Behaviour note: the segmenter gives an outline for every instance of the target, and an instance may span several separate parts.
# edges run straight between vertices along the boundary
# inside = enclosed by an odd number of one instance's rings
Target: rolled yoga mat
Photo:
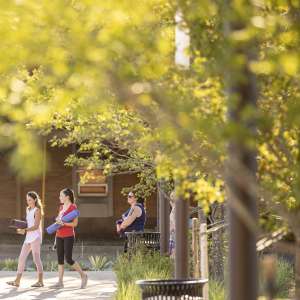
[[[79,210],[74,210],[62,217],[62,222],[66,223],[70,222],[74,219],[79,216]],[[47,227],[46,230],[48,234],[52,234],[58,230],[61,226],[60,224],[54,223],[53,224]]]

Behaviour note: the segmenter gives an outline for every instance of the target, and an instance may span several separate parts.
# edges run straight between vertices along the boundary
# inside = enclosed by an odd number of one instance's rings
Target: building
[[[57,214],[59,203],[59,191],[66,187],[71,187],[75,192],[77,200],[77,204],[81,213],[77,230],[79,238],[90,238],[97,239],[117,237],[115,231],[115,222],[128,207],[127,198],[121,194],[122,188],[134,185],[137,180],[136,175],[128,174],[116,175],[109,177],[102,176],[100,180],[89,180],[82,185],[79,180],[83,170],[64,166],[64,160],[67,155],[71,153],[72,148],[56,148],[48,147],[47,152],[48,169],[46,173],[45,188],[45,226],[52,224]],[[15,218],[21,219],[25,217],[26,201],[26,193],[31,190],[37,191],[42,196],[42,178],[33,182],[21,182],[12,172],[9,168],[5,156],[0,154],[0,231],[1,234],[8,234],[13,232],[8,227],[10,219]],[[157,204],[156,194],[153,194],[150,199],[146,199],[147,221],[146,228],[152,229],[156,226]]]

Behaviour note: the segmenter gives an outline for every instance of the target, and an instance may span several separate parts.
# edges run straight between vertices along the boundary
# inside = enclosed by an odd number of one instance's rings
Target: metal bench
[[[129,252],[133,252],[137,250],[138,249],[146,248],[147,250],[154,251],[159,251],[160,249],[160,233],[158,232],[125,232],[126,239],[127,245],[127,251]]]

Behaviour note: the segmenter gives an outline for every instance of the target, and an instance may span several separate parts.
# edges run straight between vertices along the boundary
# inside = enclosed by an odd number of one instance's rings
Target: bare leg
[[[51,286],[51,287],[56,289],[59,288],[63,288],[64,286],[63,282],[64,270],[64,264],[58,264],[58,276],[59,278],[57,283]]]
[[[82,278],[85,274],[82,269],[78,262],[75,262],[72,266],[74,269],[75,270],[79,273]]]
[[[63,284],[64,269],[64,265],[60,265],[59,263],[58,268],[59,281],[57,281],[61,284]]]
[[[55,238],[56,242],[56,248],[58,260],[58,283],[55,284],[51,287],[56,288],[63,288],[63,284],[64,268],[64,239],[57,237]]]
[[[81,287],[81,288],[85,288],[87,284],[88,278],[87,274],[84,272],[83,271],[78,262],[75,262],[72,266],[80,275],[82,280]]]
[[[38,273],[38,281],[39,283],[43,283],[43,273]]]

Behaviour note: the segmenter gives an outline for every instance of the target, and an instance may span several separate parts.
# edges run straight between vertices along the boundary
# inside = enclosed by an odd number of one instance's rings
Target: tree
[[[242,167],[239,174],[250,198],[258,195],[273,208],[289,220],[298,240],[299,182],[298,135],[299,91],[297,85],[299,58],[298,4],[294,1],[185,1],[158,0],[97,2],[86,0],[76,1],[46,0],[41,3],[30,1],[0,2],[1,26],[0,65],[2,77],[0,88],[1,146],[15,149],[12,165],[24,174],[38,175],[39,158],[37,131],[63,130],[65,135],[54,138],[53,142],[62,145],[77,143],[92,153],[87,161],[73,156],[68,158],[67,163],[83,164],[89,167],[102,165],[107,172],[120,172],[126,169],[140,174],[142,184],[150,191],[156,181],[162,179],[180,182],[177,192],[187,198],[192,196],[207,208],[210,202],[224,200],[225,163],[228,158],[226,151],[228,141],[232,140],[248,149],[258,148],[259,183]],[[174,14],[179,7],[183,13],[184,19],[191,33],[191,68],[187,71],[174,68],[173,56],[174,48],[173,42]],[[258,96],[259,111],[246,104],[238,112],[238,118],[230,120],[226,117],[228,94],[233,110],[238,108],[234,105],[245,95],[243,88],[252,76],[257,76],[261,91]],[[259,126],[257,141],[248,126],[249,120],[255,120]],[[227,77],[232,80],[236,93],[226,92]],[[255,43],[257,55],[249,55],[250,48]],[[246,215],[242,218],[252,225],[254,221]],[[297,279],[297,294],[299,299],[300,283]],[[297,254],[297,270],[300,274],[299,258]],[[228,24],[237,24],[228,32]],[[236,164],[231,156],[231,168]]]
[[[4,57],[15,57],[14,62],[8,59],[3,62],[3,70],[7,77],[7,81],[3,83],[4,99],[10,96],[9,80],[14,76],[22,83],[24,89],[20,97],[21,108],[29,106],[29,120],[37,110],[39,119],[33,121],[40,126],[53,116],[55,111],[62,111],[72,106],[75,101],[97,107],[99,103],[114,103],[115,99],[126,104],[131,110],[137,111],[143,115],[142,119],[153,129],[154,136],[148,135],[145,148],[154,146],[155,150],[148,153],[157,165],[158,177],[169,175],[172,168],[172,177],[185,178],[198,178],[197,183],[183,181],[182,189],[189,197],[191,188],[204,200],[209,196],[218,196],[218,192],[213,193],[215,180],[211,175],[210,181],[206,181],[208,171],[200,174],[195,165],[202,164],[207,168],[213,169],[208,164],[217,164],[213,159],[209,161],[197,152],[196,146],[202,152],[211,152],[212,146],[205,139],[204,133],[195,133],[195,129],[204,124],[216,136],[214,121],[219,122],[219,114],[223,114],[224,110],[219,92],[218,80],[204,78],[200,87],[194,74],[185,74],[174,70],[172,52],[173,18],[176,7],[166,1],[141,1],[132,12],[133,2],[114,1],[106,4],[97,4],[86,1],[46,1],[42,5],[29,1],[13,3],[3,9],[3,24],[2,31],[6,38],[2,48]],[[214,110],[200,119],[201,111],[210,110],[210,106],[206,103],[208,98],[216,99]],[[205,193],[202,192],[201,185],[206,185]],[[20,72],[25,74],[25,79],[19,76]],[[165,146],[157,146],[162,140]],[[216,149],[215,158],[221,152]],[[179,145],[184,140],[184,146]]]

